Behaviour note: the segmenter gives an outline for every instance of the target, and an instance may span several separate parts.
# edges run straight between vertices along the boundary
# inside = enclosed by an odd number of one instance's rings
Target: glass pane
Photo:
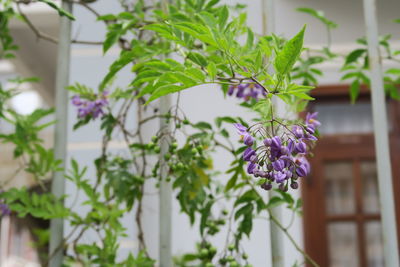
[[[330,267],[357,267],[359,263],[358,250],[357,228],[355,223],[349,222],[341,222],[337,223],[330,223],[328,226],[328,237],[329,257]]]
[[[379,199],[378,192],[377,175],[377,171],[375,162],[371,161],[365,161],[361,163],[361,174],[363,181],[363,207],[364,213],[379,213]]]
[[[352,105],[348,103],[332,103],[316,104],[315,110],[319,112],[318,116],[319,120],[323,122],[319,129],[322,134],[336,134],[340,133],[344,134],[357,133],[370,133],[373,131],[372,118],[371,107],[370,103],[357,102],[356,104]]]
[[[355,104],[351,104],[347,102],[319,103],[315,104],[315,111],[319,111],[318,118],[319,121],[323,122],[319,128],[320,133],[324,135],[341,134],[373,133],[372,114],[371,103],[358,101]],[[387,112],[389,119],[389,130],[391,127],[390,112]]]
[[[328,215],[341,214],[345,214],[354,213],[355,209],[353,178],[352,162],[332,162],[325,164],[325,174],[326,182],[325,180],[326,203],[327,207],[326,208]]]
[[[366,235],[366,240],[367,262],[367,266],[370,267],[382,267],[384,266],[383,259],[383,248],[381,231],[382,231],[381,227],[381,223],[377,221],[373,221],[375,222],[370,222],[366,223],[365,227]]]

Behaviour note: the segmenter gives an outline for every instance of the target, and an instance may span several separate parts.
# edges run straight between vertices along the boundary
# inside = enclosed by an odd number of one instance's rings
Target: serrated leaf
[[[278,53],[275,60],[274,65],[276,70],[279,74],[284,75],[290,72],[292,68],[300,54],[302,49],[305,29],[305,25],[300,32],[295,36],[284,44],[283,48]]]

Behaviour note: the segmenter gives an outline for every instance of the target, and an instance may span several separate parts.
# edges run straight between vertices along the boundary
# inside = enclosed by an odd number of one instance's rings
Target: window
[[[312,166],[311,175],[303,181],[304,214],[305,242],[306,250],[321,266],[340,267],[365,267],[383,267],[383,256],[377,174],[375,159],[371,106],[366,91],[355,105],[351,105],[346,96],[347,88],[337,86],[336,91],[332,88],[330,95],[320,93],[324,88],[317,89],[315,103],[310,107],[315,111],[319,111],[319,118],[322,123],[321,128],[321,137],[315,149],[315,156],[310,159]],[[388,101],[388,112],[390,120],[390,134],[393,162],[398,162],[400,152],[398,128],[398,103]],[[400,172],[393,167],[394,187],[398,197]],[[400,205],[396,205],[397,210]]]

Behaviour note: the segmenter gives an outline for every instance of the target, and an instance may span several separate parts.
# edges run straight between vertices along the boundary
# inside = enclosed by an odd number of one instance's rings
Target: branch
[[[274,217],[269,209],[268,210],[268,211],[271,221],[273,221],[285,234],[289,239],[299,253],[303,255],[306,260],[313,266],[315,267],[319,267],[319,266],[305,251],[301,248],[290,234],[286,228],[278,221],[276,217]]]
[[[30,29],[31,29],[38,39],[43,39],[51,42],[57,44],[58,42],[59,41],[55,38],[42,32],[36,28],[33,24],[28,18],[22,11],[20,7],[20,2],[17,2],[17,7],[18,11],[23,19],[26,23]]]
[[[20,7],[21,2],[17,2],[17,7],[18,11],[25,22],[35,35],[38,39],[42,39],[48,41],[52,43],[56,44],[60,43],[58,39],[39,30],[32,22],[27,16],[27,15],[23,13]],[[101,41],[88,41],[78,40],[74,39],[76,40],[72,40],[72,43],[78,44],[97,45],[101,45],[104,43]]]

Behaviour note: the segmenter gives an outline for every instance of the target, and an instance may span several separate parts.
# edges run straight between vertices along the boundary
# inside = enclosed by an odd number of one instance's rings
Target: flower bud
[[[268,147],[271,146],[272,142],[272,139],[270,138],[266,138],[266,140],[265,138],[263,142],[264,144],[264,145]]]

